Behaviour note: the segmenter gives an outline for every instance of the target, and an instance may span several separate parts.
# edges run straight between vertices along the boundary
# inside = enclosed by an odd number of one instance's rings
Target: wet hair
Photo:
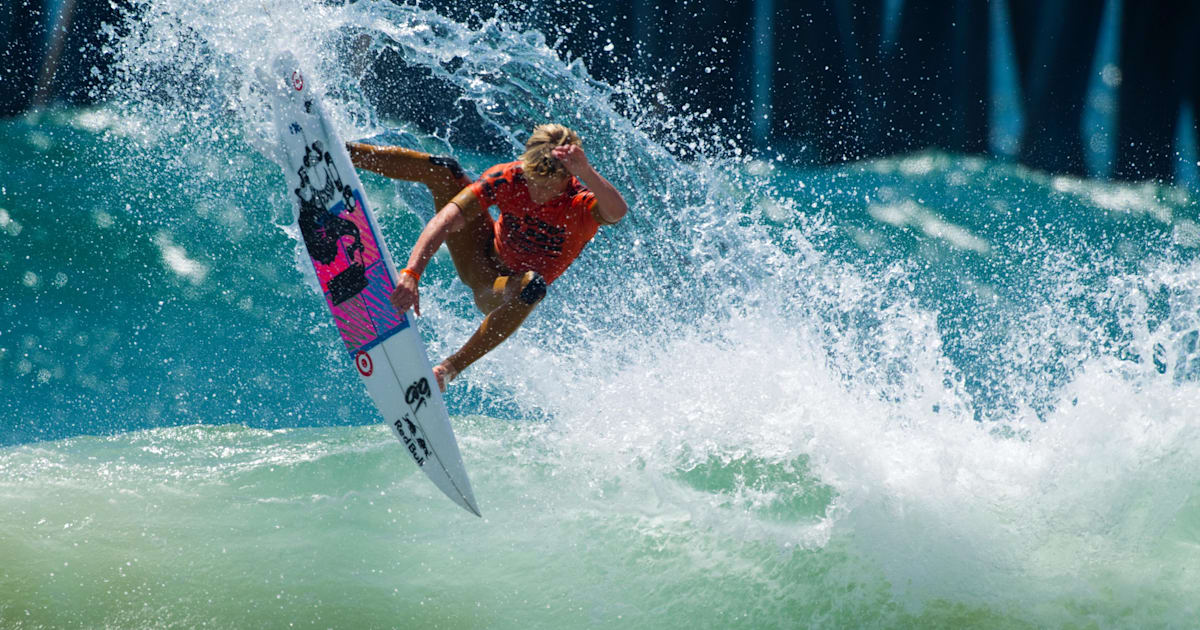
[[[582,146],[582,141],[576,132],[561,124],[544,124],[534,128],[533,132],[525,144],[525,151],[520,157],[523,169],[527,176],[546,179],[567,175],[566,169],[560,161],[553,157],[552,152],[554,148],[565,145],[571,145]]]

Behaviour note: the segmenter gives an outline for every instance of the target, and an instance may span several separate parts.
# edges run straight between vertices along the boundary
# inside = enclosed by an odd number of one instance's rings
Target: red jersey
[[[574,176],[563,193],[540,206],[532,202],[520,161],[493,166],[469,187],[478,199],[484,212],[492,205],[498,206],[500,215],[494,231],[494,247],[501,261],[513,272],[520,273],[532,270],[542,275],[549,284],[566,270],[597,232],[600,225],[594,215],[595,196]]]

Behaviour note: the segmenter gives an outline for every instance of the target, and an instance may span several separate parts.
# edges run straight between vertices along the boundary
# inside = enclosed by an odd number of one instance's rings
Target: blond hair
[[[546,179],[566,175],[566,170],[560,161],[553,157],[552,152],[554,148],[565,145],[573,145],[582,147],[582,142],[578,134],[570,128],[560,124],[544,124],[534,128],[533,132],[525,144],[525,151],[520,157],[525,175]]]

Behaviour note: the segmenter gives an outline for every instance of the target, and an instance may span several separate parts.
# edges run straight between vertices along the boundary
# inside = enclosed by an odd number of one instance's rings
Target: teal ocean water
[[[556,55],[540,36],[499,20],[463,24],[409,6],[146,0],[135,22],[116,29],[109,105],[0,122],[0,551],[0,627],[667,628],[1189,628],[1200,613],[1200,213],[1192,192],[1154,184],[1118,184],[1047,175],[988,158],[928,153],[825,168],[795,166],[785,146],[745,156],[720,135],[719,115],[660,100],[648,82],[605,85]],[[593,161],[629,198],[631,217],[598,236],[515,338],[466,372],[450,390],[453,422],[484,518],[470,517],[427,482],[377,417],[304,270],[279,167],[271,161],[255,69],[282,48],[314,50],[312,71],[343,134],[455,153],[474,172],[513,155],[533,123],[559,119],[579,128]],[[444,251],[424,279],[421,330],[436,358],[458,346],[478,321]],[[419,233],[423,191],[367,174],[363,177],[393,251],[405,252]]]

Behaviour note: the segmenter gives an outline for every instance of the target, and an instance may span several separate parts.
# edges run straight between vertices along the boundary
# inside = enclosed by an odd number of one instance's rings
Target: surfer
[[[431,155],[399,147],[381,147],[351,142],[346,144],[354,165],[392,178],[420,182],[428,187],[439,209],[420,234],[390,300],[401,313],[411,307],[420,315],[418,283],[426,265],[444,241],[461,280],[472,290],[477,308],[485,315],[481,325],[462,348],[433,368],[442,391],[460,372],[511,336],[544,297],[548,287],[564,272],[603,225],[612,225],[623,218],[629,208],[621,194],[589,164],[578,133],[562,125],[548,124],[535,127],[518,161],[494,165],[473,183],[453,158]],[[494,221],[487,208],[496,204],[500,217]]]

